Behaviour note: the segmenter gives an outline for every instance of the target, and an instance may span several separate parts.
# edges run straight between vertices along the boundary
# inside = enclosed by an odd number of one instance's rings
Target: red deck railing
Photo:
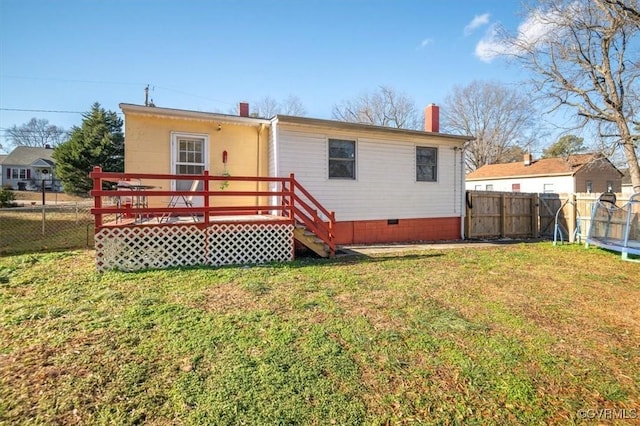
[[[150,219],[164,216],[195,216],[203,219],[192,224],[199,227],[207,227],[214,223],[225,222],[220,216],[232,216],[232,223],[282,223],[286,221],[293,224],[300,223],[324,242],[329,248],[331,255],[335,255],[335,214],[324,207],[296,180],[294,174],[283,177],[210,176],[207,170],[201,175],[187,175],[103,172],[100,167],[95,167],[90,176],[93,180],[93,189],[90,194],[94,199],[94,206],[91,211],[95,218],[95,232],[106,226],[145,226],[152,224],[159,226],[176,226],[175,222],[161,223]],[[124,196],[123,191],[115,189],[102,189],[105,181],[116,182],[125,180],[145,182],[166,182],[167,186],[176,181],[203,181],[202,191],[156,189],[157,185],[139,192],[132,191],[125,196],[143,197],[146,201],[143,206],[105,205],[104,198],[116,199]],[[243,182],[254,183],[257,189],[267,183],[271,189],[239,190],[212,189],[216,182]],[[191,197],[202,200],[202,205],[168,207],[166,200],[175,196]],[[122,223],[104,222],[104,215],[116,215],[148,219],[143,221],[130,220]],[[220,200],[238,200],[242,198],[246,200],[252,198],[254,202],[241,204],[220,202]],[[265,216],[256,221],[255,215]],[[212,199],[216,200],[215,206],[211,204]]]

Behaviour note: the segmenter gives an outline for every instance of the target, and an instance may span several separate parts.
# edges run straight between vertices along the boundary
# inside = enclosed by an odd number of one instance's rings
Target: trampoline
[[[586,240],[586,247],[592,245],[609,250],[620,252],[623,260],[640,262],[640,259],[632,259],[629,255],[640,256],[640,193],[633,194],[627,203],[621,207],[617,207],[615,194],[609,193],[603,193],[593,207],[590,225]]]

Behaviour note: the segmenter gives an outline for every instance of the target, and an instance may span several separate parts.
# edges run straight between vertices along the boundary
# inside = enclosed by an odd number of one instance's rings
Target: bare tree
[[[306,116],[306,111],[299,97],[290,94],[284,101],[279,102],[272,97],[266,96],[254,103],[252,107],[252,115],[259,117],[269,118],[279,114],[299,116]]]
[[[293,95],[289,95],[280,105],[280,110],[278,113],[295,116],[306,116],[307,112],[301,100],[297,96]]]
[[[517,35],[504,34],[494,42],[494,55],[510,55],[531,70],[535,76],[533,82],[535,91],[551,101],[550,109],[569,108],[576,112],[576,128],[595,125],[602,140],[609,149],[610,156],[617,146],[622,148],[629,170],[634,192],[640,192],[640,165],[638,161],[637,135],[633,135],[630,129],[639,123],[640,93],[638,82],[640,75],[640,53],[638,35],[640,31],[640,12],[638,0],[538,0],[534,9],[528,11],[527,19],[520,27]]]
[[[261,99],[253,103],[251,107],[251,115],[254,115],[258,117],[264,117],[268,118],[272,117],[278,113],[280,108],[278,102],[274,99],[268,96],[266,96]]]
[[[467,147],[465,157],[467,169],[471,171],[484,165],[512,161],[514,152],[522,152],[534,143],[537,130],[534,126],[536,116],[534,107],[529,98],[518,91],[495,82],[475,81],[464,87],[455,86],[452,93],[445,98],[442,110],[442,127],[448,132],[475,136],[475,140],[471,141]]]
[[[7,137],[12,143],[15,146],[44,147],[48,145],[54,147],[62,142],[67,133],[64,129],[51,124],[45,119],[32,118],[28,123],[18,126],[15,125],[6,130]]]
[[[404,93],[400,93],[388,86],[380,86],[378,91],[371,93],[362,95],[354,99],[342,101],[340,104],[334,105],[332,112],[333,118],[341,121],[361,123],[389,127],[411,129],[421,129],[423,124],[422,117],[415,106],[415,102]]]

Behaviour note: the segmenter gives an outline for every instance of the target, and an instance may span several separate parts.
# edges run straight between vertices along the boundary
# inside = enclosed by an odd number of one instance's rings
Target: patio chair
[[[187,195],[172,195],[167,206],[169,208],[173,208],[177,206],[180,202],[184,203],[185,207],[193,207],[193,194]],[[159,224],[163,222],[168,221],[172,214],[171,212],[165,212],[158,220]],[[189,191],[193,193],[193,192],[197,191],[200,180],[193,180]],[[198,222],[198,217],[195,213],[191,213],[191,216],[194,222]]]
[[[115,183],[114,188],[118,191],[122,191],[124,195],[119,195],[114,197],[113,201],[118,209],[124,209],[121,213],[116,213],[115,222],[117,223],[123,219],[133,217],[132,213],[130,211],[133,205],[134,196],[132,193],[130,186],[133,185],[140,185],[140,179],[123,179],[125,180],[120,180]]]

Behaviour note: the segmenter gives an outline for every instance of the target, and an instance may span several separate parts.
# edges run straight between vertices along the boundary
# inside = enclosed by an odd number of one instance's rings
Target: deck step
[[[294,238],[306,247],[313,251],[317,254],[322,257],[330,257],[330,250],[328,246],[319,238],[315,234],[308,231],[306,227],[303,226],[301,227],[296,226],[294,230]]]

